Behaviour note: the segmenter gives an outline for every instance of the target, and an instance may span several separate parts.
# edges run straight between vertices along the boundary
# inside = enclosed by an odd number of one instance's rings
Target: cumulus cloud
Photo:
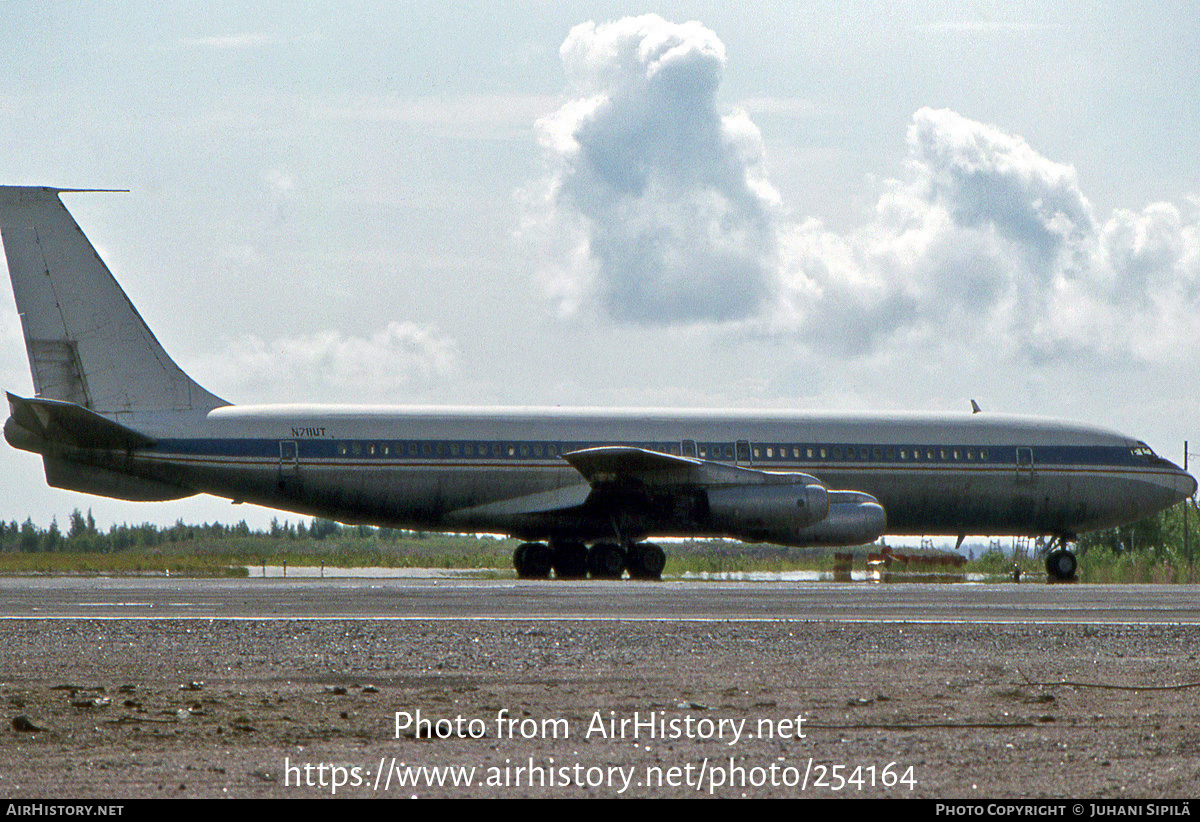
[[[849,353],[874,351],[886,342],[913,335],[952,336],[969,344],[986,344],[996,352],[1041,358],[1084,353],[1162,359],[1195,332],[1197,265],[1197,216],[1187,221],[1172,204],[1153,204],[1139,213],[1120,211],[1101,223],[1079,187],[1074,168],[1044,158],[1021,139],[947,110],[922,109],[915,113],[909,132],[906,177],[890,182],[878,200],[873,221],[844,237],[829,233],[816,221],[781,228],[786,249],[780,275],[785,283],[786,312],[766,319],[778,331],[800,333],[813,344]],[[840,334],[831,334],[830,318],[836,318]]]
[[[572,315],[590,305],[617,322],[656,325],[702,322],[796,339],[816,350],[852,357],[952,340],[993,353],[1035,360],[1084,354],[1161,360],[1185,356],[1200,327],[1200,202],[1152,204],[1139,211],[1119,210],[1106,219],[1096,216],[1072,167],[1046,158],[1018,136],[947,110],[921,109],[914,114],[907,135],[908,158],[901,174],[882,184],[873,215],[855,231],[831,232],[817,219],[790,218],[767,180],[760,132],[743,112],[720,113],[716,98],[726,58],[720,39],[696,22],[678,26],[651,14],[604,25],[585,24],[574,28],[560,50],[569,83],[566,103],[538,123],[548,171],[533,195],[524,228],[542,241],[549,256],[548,290],[561,314]]]
[[[586,303],[598,303],[608,315],[622,321],[653,324],[746,318],[759,312],[778,281],[773,213],[779,198],[764,177],[761,134],[743,113],[720,114],[715,98],[726,60],[723,44],[699,23],[672,24],[653,14],[599,26],[589,23],[573,28],[560,51],[570,86],[567,102],[555,113],[539,121],[538,130],[550,169],[534,197],[526,229],[548,237],[556,265],[548,278],[549,292],[563,314],[574,314]]]
[[[270,402],[302,401],[325,396],[330,387],[344,392],[346,397],[357,400],[367,397],[379,402],[409,403],[412,393],[456,372],[458,345],[433,326],[394,321],[367,337],[346,336],[333,329],[303,336],[266,340],[250,334],[227,342],[220,353],[188,364],[217,393],[235,401]]]

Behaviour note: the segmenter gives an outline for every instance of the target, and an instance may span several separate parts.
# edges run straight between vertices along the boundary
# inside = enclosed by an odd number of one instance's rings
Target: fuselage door
[[[696,444],[694,440],[682,440],[682,456],[687,457],[696,457]]]
[[[1031,447],[1017,447],[1016,452],[1016,478],[1018,482],[1032,482],[1034,477],[1034,466],[1033,451]]]
[[[281,474],[290,472],[294,472],[298,470],[298,443],[294,440],[285,440],[279,441],[280,457],[280,461],[279,465]]]
[[[751,451],[749,442],[745,440],[741,440],[736,442],[736,461],[738,465],[751,463]]]

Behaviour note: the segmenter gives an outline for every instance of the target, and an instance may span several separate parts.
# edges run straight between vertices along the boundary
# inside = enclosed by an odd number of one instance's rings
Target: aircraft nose
[[[1180,470],[1175,475],[1175,488],[1180,500],[1188,499],[1195,495],[1198,487],[1196,479],[1187,472]]]

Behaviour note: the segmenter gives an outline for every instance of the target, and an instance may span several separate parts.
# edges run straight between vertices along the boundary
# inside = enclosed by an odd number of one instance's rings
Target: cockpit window
[[[1155,454],[1149,446],[1143,442],[1138,442],[1137,445],[1131,448],[1132,454],[1136,457],[1147,460],[1152,460],[1156,458]]]

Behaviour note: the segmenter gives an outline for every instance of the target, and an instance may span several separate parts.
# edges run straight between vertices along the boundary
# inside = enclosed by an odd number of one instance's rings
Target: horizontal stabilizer
[[[53,400],[21,398],[9,393],[8,397],[11,413],[10,421],[5,427],[6,438],[16,447],[42,453],[48,444],[87,449],[124,450],[146,447],[155,443],[153,439],[72,403]]]

